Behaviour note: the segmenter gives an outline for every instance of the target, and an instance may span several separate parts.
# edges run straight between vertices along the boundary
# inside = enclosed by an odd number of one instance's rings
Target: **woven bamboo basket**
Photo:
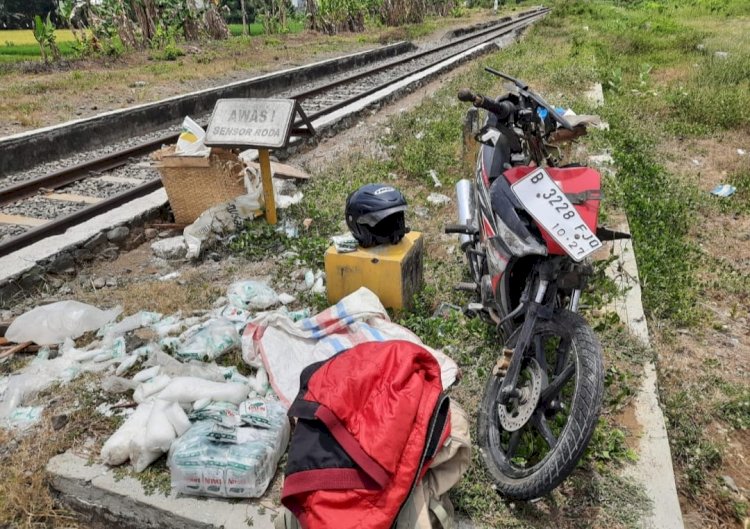
[[[189,224],[193,222],[206,210],[213,206],[226,202],[246,193],[244,182],[244,165],[235,153],[229,150],[212,148],[210,157],[197,157],[175,156],[173,146],[168,146],[151,155],[158,169],[172,209],[176,223]]]

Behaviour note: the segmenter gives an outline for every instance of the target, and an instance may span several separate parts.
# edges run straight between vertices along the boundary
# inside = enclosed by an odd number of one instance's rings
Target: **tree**
[[[0,0],[0,27],[4,29],[33,29],[34,25],[34,17],[37,15],[46,16],[47,13],[52,13],[51,18],[51,22],[55,25],[58,21],[56,18],[56,4],[55,0]]]

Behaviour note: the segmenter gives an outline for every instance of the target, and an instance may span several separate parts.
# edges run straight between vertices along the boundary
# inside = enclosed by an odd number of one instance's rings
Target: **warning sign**
[[[205,144],[209,146],[244,146],[260,148],[282,148],[286,143],[295,112],[295,101],[290,99],[220,99],[216,104],[207,130]]]

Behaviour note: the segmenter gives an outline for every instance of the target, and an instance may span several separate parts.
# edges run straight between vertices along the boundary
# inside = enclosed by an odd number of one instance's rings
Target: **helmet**
[[[407,208],[407,203],[402,193],[393,187],[383,184],[369,184],[361,187],[348,196],[345,209],[346,223],[350,230],[361,246],[366,248],[385,243],[397,244],[409,230],[405,225],[405,219],[404,212]]]

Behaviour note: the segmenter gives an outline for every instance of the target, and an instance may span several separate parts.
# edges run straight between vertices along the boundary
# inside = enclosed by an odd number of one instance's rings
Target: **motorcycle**
[[[487,111],[487,119],[475,138],[481,143],[473,180],[464,179],[457,182],[458,224],[446,225],[446,233],[459,234],[460,245],[467,259],[470,281],[458,287],[473,292],[478,300],[467,308],[491,322],[498,330],[504,344],[486,384],[478,415],[478,438],[482,457],[499,493],[510,499],[533,499],[551,492],[572,472],[592,437],[600,412],[603,396],[604,375],[601,345],[590,326],[578,313],[581,296],[593,271],[588,257],[606,241],[630,236],[597,225],[601,193],[601,175],[592,168],[575,165],[561,166],[561,146],[586,133],[587,120],[579,117],[566,118],[523,82],[491,68],[485,70],[510,82],[507,94],[495,100],[463,89],[457,98]]]

